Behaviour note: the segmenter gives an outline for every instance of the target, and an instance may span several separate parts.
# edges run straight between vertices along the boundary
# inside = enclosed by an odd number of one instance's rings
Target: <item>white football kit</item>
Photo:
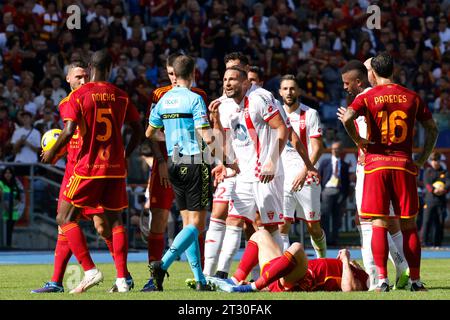
[[[255,88],[249,90],[240,105],[236,105],[223,124],[224,129],[230,131],[231,144],[241,172],[237,175],[235,188],[231,193],[231,198],[229,210],[229,216],[254,222],[257,210],[259,212],[263,225],[270,225],[281,224],[283,219],[282,207],[282,200],[279,195],[283,193],[283,183],[284,175],[282,161],[277,161],[273,180],[265,185],[259,181],[262,168],[269,158],[269,151],[276,142],[275,130],[271,129],[267,123],[271,119],[278,114],[282,114],[273,96],[264,94],[264,89]]]
[[[229,178],[225,178],[223,182],[219,183],[213,196],[213,203],[228,203],[231,199],[231,193],[235,187],[236,179],[234,176]],[[229,117],[231,113],[236,107],[237,105],[233,99],[229,98],[228,99],[225,95],[219,98],[219,100],[221,103],[219,107],[219,111],[220,121],[223,128],[228,122]],[[234,157],[227,157],[232,160]]]
[[[320,221],[321,216],[320,205],[321,186],[308,178],[302,189],[298,191],[291,191],[293,182],[296,176],[305,165],[303,160],[294,147],[288,142],[282,154],[282,160],[285,173],[284,188],[284,219],[291,222],[295,222],[295,212],[298,219],[313,222]],[[322,132],[320,120],[317,111],[305,105],[300,103],[299,107],[293,112],[287,115],[294,131],[296,132],[306,149],[309,155],[312,151],[311,138],[318,138],[322,136]],[[316,169],[318,165],[316,162]]]

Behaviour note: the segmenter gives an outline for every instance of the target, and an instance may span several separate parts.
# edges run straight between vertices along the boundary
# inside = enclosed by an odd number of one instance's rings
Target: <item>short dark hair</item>
[[[173,64],[176,58],[179,58],[177,57],[184,55],[180,52],[176,52],[171,54],[167,57],[166,62],[166,66],[174,67],[173,66]]]
[[[173,65],[174,73],[176,77],[181,79],[188,80],[194,71],[195,65],[195,61],[192,57],[185,55],[181,55],[174,60]]]
[[[224,56],[224,63],[226,64],[231,60],[239,60],[241,65],[246,66],[250,65],[249,64],[249,60],[246,55],[242,52],[238,51],[239,52],[232,52]]]
[[[299,86],[298,80],[297,79],[294,75],[290,74],[285,74],[287,75],[283,75],[280,79],[280,86],[283,81],[294,81],[297,86]]]
[[[29,111],[25,110],[26,111],[21,112],[21,116],[30,116],[28,117],[33,118],[33,114]]]
[[[95,68],[101,72],[106,72],[111,68],[112,64],[112,59],[109,53],[105,50],[101,50],[94,52],[94,53],[91,58],[90,63],[91,67]]]
[[[430,160],[440,161],[441,159],[441,154],[437,151],[433,151],[435,152],[432,152],[430,156]]]
[[[81,60],[73,60],[68,66],[68,70],[67,68],[68,73],[71,69],[77,68],[81,68],[85,69],[87,66],[85,62]]]
[[[357,60],[350,60],[349,62],[345,64],[343,68],[341,70],[341,74],[343,74],[347,73],[351,71],[356,71],[357,73],[357,77],[360,79],[367,79],[368,75],[368,72],[366,67],[361,61]]]
[[[242,68],[241,66],[237,65],[233,66],[232,66],[226,69],[225,72],[229,70],[231,70],[238,71],[240,76],[241,77],[247,79],[247,71]]]
[[[260,81],[262,81],[264,76],[264,74],[261,68],[257,66],[250,66],[249,70],[247,71],[250,72],[256,73]]]
[[[371,60],[371,66],[377,75],[383,78],[387,78],[391,77],[393,73],[394,63],[392,56],[388,53],[386,52],[382,52],[379,54]]]

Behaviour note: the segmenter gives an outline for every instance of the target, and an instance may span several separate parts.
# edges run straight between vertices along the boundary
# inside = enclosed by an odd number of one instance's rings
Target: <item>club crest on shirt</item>
[[[273,220],[274,216],[274,212],[272,211],[271,211],[267,213],[268,218],[271,220]]]
[[[309,212],[308,214],[310,219],[313,219],[315,216],[315,212],[313,211],[314,212]]]
[[[304,130],[306,128],[306,124],[305,120],[301,119],[300,122],[300,126],[301,130]]]

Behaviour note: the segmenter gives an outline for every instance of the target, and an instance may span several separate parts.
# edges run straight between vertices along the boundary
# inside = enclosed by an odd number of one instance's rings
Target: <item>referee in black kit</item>
[[[190,90],[194,76],[195,60],[188,56],[183,55],[176,58],[173,64],[174,73],[177,79],[177,84],[161,98],[151,112],[145,137],[153,139],[157,130],[164,129],[169,160],[169,178],[174,190],[176,202],[179,210],[187,212],[188,222],[174,240],[172,245],[160,261],[155,261],[150,263],[151,278],[154,283],[154,291],[162,291],[164,278],[170,265],[185,251],[196,281],[196,290],[202,291],[211,290],[202,272],[198,239],[198,234],[204,231],[206,224],[206,214],[210,207],[210,199],[212,198],[211,171],[210,165],[204,162],[201,145],[201,139],[212,149],[216,139],[223,131],[218,122],[218,133],[214,137],[208,118],[206,106],[201,96]],[[223,148],[221,143],[216,143],[216,154],[223,154]]]

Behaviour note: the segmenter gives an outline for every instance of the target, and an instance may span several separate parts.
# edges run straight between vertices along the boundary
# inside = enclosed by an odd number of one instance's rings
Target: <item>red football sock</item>
[[[75,256],[85,272],[96,267],[89,253],[86,240],[84,235],[81,229],[78,224],[74,222],[70,222],[61,226],[61,229],[66,237],[67,237],[70,249]]]
[[[65,271],[68,263],[72,255],[67,238],[62,234],[58,234],[55,251],[54,266],[54,272],[51,281],[54,282],[62,283]]]
[[[113,243],[113,239],[111,235],[109,238],[104,238],[105,244],[106,244],[109,251],[114,261],[114,254]]]
[[[148,259],[149,263],[153,261],[158,261],[162,259],[165,243],[164,237],[164,233],[154,233],[150,232],[148,236]]]
[[[259,251],[257,243],[251,240],[249,240],[237,269],[233,276],[238,282],[246,279],[248,275],[251,271],[258,263],[258,251]]]
[[[418,234],[417,229],[412,229],[408,230],[402,230],[403,236],[403,247],[406,260],[407,260],[410,271],[410,278],[412,281],[420,279],[420,269],[421,251],[421,247],[420,240]]]
[[[268,267],[264,268],[264,272],[262,274],[260,278],[255,281],[255,285],[258,290],[260,290],[266,287],[273,282],[289,274],[293,270],[297,263],[293,255],[289,252],[285,251],[283,255],[279,257],[276,261],[270,263]]]
[[[200,251],[201,267],[202,271],[204,267],[204,259],[205,261],[204,253],[204,249],[205,241],[204,234],[202,233],[200,233],[198,237],[199,247]]]
[[[113,240],[114,256],[114,261],[116,268],[117,274],[117,278],[125,278],[129,273],[127,269],[127,265],[128,243],[126,230],[123,225],[112,228],[113,237],[112,235]]]
[[[379,276],[379,279],[388,279],[387,267],[387,263],[389,251],[387,236],[387,228],[375,226],[372,226],[372,235],[371,246],[375,264],[377,268]]]

